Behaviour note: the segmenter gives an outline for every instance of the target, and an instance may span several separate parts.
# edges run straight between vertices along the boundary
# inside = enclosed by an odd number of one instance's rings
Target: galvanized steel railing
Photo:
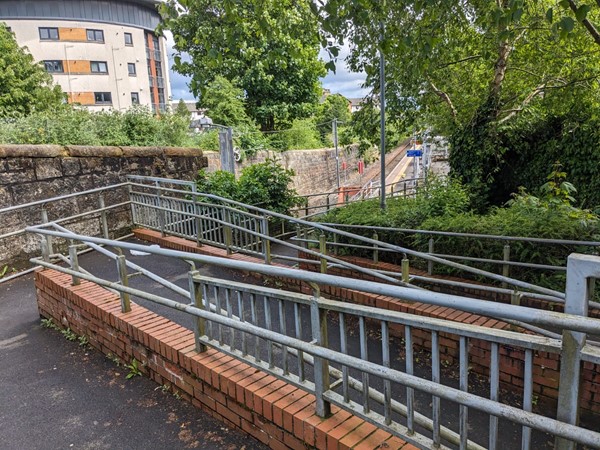
[[[600,352],[586,343],[588,335],[600,336],[600,320],[587,317],[587,304],[593,279],[600,278],[600,258],[586,255],[569,256],[565,313],[549,312],[455,296],[278,267],[150,247],[83,236],[50,224],[27,229],[45,238],[59,238],[95,246],[103,244],[124,250],[136,250],[197,263],[259,273],[272,277],[307,282],[313,289],[313,295],[307,295],[204,277],[194,270],[189,273],[189,289],[176,288],[187,303],[180,303],[129,286],[125,257],[115,255],[120,281],[116,283],[81,271],[76,256],[72,256],[70,269],[51,263],[48,245],[44,244],[43,259],[35,259],[34,263],[72,275],[74,284],[84,278],[120,292],[123,312],[127,312],[131,295],[185,312],[197,318],[195,330],[198,352],[213,347],[315,395],[318,415],[326,416],[332,403],[422,448],[544,448],[548,438],[537,431],[552,436],[555,448],[573,450],[577,443],[596,448],[600,447],[600,432],[577,426],[581,362],[600,364]],[[548,326],[562,332],[560,340],[418,316],[328,300],[321,297],[318,286],[325,285],[346,288],[416,302],[453,308],[502,320],[512,319],[538,326]],[[537,351],[561,355],[557,414],[533,413],[534,363]],[[514,386],[521,399],[512,405],[500,400],[500,359],[503,349],[524,353],[523,387]],[[489,351],[490,372],[485,389],[471,392],[469,369],[474,344]],[[441,340],[454,339],[458,341],[458,384],[443,377]],[[425,373],[418,369],[413,340],[417,330],[430,336],[432,352]],[[390,335],[403,328],[404,342],[397,347]],[[398,364],[395,357],[402,348],[405,364]],[[449,418],[448,413],[454,407],[459,411],[456,420]],[[479,426],[483,418],[488,424],[482,430]]]
[[[308,218],[326,213],[338,207],[376,197],[380,196],[380,187],[378,183],[370,186],[368,184],[361,188],[356,194],[351,194],[346,188],[329,192],[311,194],[302,196],[306,201],[306,206],[296,208],[291,211],[299,216],[303,213],[303,218]],[[414,197],[417,193],[419,189],[419,184],[423,184],[424,178],[411,178],[402,180],[392,183],[386,184],[386,196],[390,198],[401,197]],[[338,198],[342,196],[342,201]]]
[[[206,239],[207,243],[227,248],[231,250],[244,251],[242,247],[233,248],[227,237],[233,230],[251,235],[256,248],[260,248],[258,240],[262,240],[262,254],[268,264],[275,256],[270,253],[271,244],[278,244],[295,250],[299,249],[318,257],[322,272],[326,272],[328,265],[332,264],[359,270],[383,280],[405,285],[409,283],[410,277],[407,270],[402,274],[385,273],[385,271],[364,268],[335,257],[327,252],[327,247],[336,245],[336,238],[356,241],[363,245],[382,251],[395,252],[404,256],[404,260],[408,262],[407,255],[424,260],[429,264],[439,264],[454,268],[471,274],[504,284],[518,292],[530,292],[560,299],[565,298],[563,293],[537,285],[483,270],[436,256],[362,236],[326,225],[292,217],[210,194],[196,192],[195,184],[191,182],[176,181],[177,186],[184,186],[188,189],[168,187],[174,180],[150,177],[130,176],[133,196],[140,194],[142,189],[149,200],[142,206],[149,208],[145,215],[137,213],[135,207],[140,202],[134,201],[134,223],[158,230],[157,224],[162,224],[159,231],[167,235],[169,228],[179,227],[174,234],[203,243],[202,233],[184,235],[180,225],[193,218],[210,221],[217,232],[217,239]],[[305,248],[265,234],[264,230],[268,229],[272,218],[287,224],[287,231],[296,229],[298,241],[305,244]],[[240,215],[263,221],[261,232],[251,229],[246,229],[233,223],[229,223],[224,215],[214,212],[220,209],[235,210]],[[180,210],[174,210],[166,205],[167,198],[183,200],[187,197],[214,211],[210,214],[186,213]],[[314,260],[303,260],[283,255],[277,255],[278,258],[312,264]],[[320,233],[319,242],[307,240],[308,233]],[[179,215],[173,220],[169,220],[169,212]],[[327,234],[334,237],[334,243],[326,241]],[[318,252],[310,249],[309,244],[318,245]],[[200,223],[195,229],[203,230]]]
[[[4,258],[0,255],[0,271],[5,264],[10,267],[15,264],[14,257],[14,248],[28,255],[22,262],[24,263],[39,250],[39,242],[31,240],[32,236],[27,234],[25,228],[29,226],[46,223],[51,221],[59,224],[75,224],[95,229],[98,235],[107,239],[116,230],[109,228],[110,214],[120,213],[126,216],[123,228],[129,228],[131,223],[129,215],[130,207],[130,201],[127,194],[127,187],[130,183],[121,183],[113,185],[57,196],[13,206],[0,208],[0,248],[4,248],[7,254]],[[33,271],[33,268],[0,278],[0,282],[5,282],[15,277]],[[112,237],[124,238],[128,236],[116,236]]]

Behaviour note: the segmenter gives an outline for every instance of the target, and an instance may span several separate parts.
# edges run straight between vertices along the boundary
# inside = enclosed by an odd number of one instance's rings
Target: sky
[[[337,68],[336,73],[330,73],[321,80],[324,88],[331,90],[332,94],[339,93],[348,98],[363,98],[369,91],[360,87],[364,81],[365,77],[364,73],[356,73],[350,72],[343,61],[349,52],[348,46],[344,46],[341,50],[339,59],[337,63]],[[174,52],[172,35],[166,32],[169,58],[168,56],[172,93],[172,98],[176,103],[179,99],[190,100],[194,100],[194,96],[189,91],[187,84],[188,78],[177,73],[172,70]],[[320,57],[327,62],[328,57],[325,51],[321,50]]]

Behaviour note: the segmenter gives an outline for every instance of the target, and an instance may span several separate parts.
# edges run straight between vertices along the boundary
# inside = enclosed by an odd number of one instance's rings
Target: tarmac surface
[[[71,449],[175,449],[258,450],[268,448],[244,433],[229,428],[204,412],[162,390],[157,384],[145,377],[126,379],[129,369],[119,366],[96,350],[69,341],[58,331],[42,327],[38,315],[32,274],[0,285],[0,450]],[[84,255],[81,259],[83,268],[93,255]]]
[[[176,448],[221,449],[262,449],[266,447],[252,438],[229,428],[203,412],[165,392],[151,380],[141,377],[126,380],[128,369],[115,363],[97,351],[66,340],[59,332],[41,326],[36,304],[32,274],[0,285],[0,445],[0,449],[153,449]],[[182,287],[187,287],[187,273],[191,268],[186,262],[159,256],[132,256],[127,252],[126,258]],[[106,257],[91,252],[78,258],[82,267],[105,279],[117,281],[115,262]],[[489,416],[470,409],[469,416],[470,437],[486,446]],[[192,318],[175,310],[135,298],[135,302],[191,329]],[[132,277],[129,285],[175,300],[186,301],[182,297],[143,277]],[[255,278],[216,267],[200,266],[201,275],[256,284]],[[520,448],[520,428],[501,420],[500,448]],[[457,430],[458,406],[442,401],[443,424]],[[369,357],[380,359],[381,341],[376,330],[368,330]],[[431,396],[426,393],[417,393],[414,406],[429,416]],[[426,379],[430,376],[430,364],[424,356],[420,362],[417,354],[414,373]],[[552,448],[552,442],[548,436],[534,432],[532,446],[537,449]],[[358,356],[358,335],[350,329],[348,338],[349,352]],[[399,351],[392,357],[392,367],[404,371],[404,355]],[[334,331],[340,326],[334,321],[329,324],[331,348],[340,347]],[[457,386],[456,374],[449,371],[442,374],[443,382],[450,386]],[[469,390],[486,397],[488,388],[486,384],[474,383]],[[404,402],[405,389],[394,389],[394,397]],[[381,389],[381,380],[371,376],[370,386]],[[402,349],[402,342],[390,342],[392,348]],[[360,378],[360,374],[352,370],[350,375]],[[308,323],[302,329],[310,330]]]

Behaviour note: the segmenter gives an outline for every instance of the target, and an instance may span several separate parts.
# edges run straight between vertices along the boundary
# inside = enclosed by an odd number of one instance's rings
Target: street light
[[[385,166],[385,57],[383,52],[384,28],[383,18],[380,22],[380,44],[379,48],[380,58],[380,187],[380,206],[382,210],[386,210],[386,194],[385,183],[386,179]],[[385,6],[385,0],[382,0],[382,11]]]

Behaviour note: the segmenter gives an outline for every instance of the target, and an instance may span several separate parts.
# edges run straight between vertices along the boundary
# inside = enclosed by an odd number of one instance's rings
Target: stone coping
[[[147,157],[166,156],[171,157],[175,156],[188,157],[193,157],[202,156],[202,150],[195,148],[171,147],[103,146],[81,146],[71,145],[67,146],[51,145],[22,145],[4,144],[0,146],[0,158],[49,158],[72,157],[88,158],[93,157]]]

